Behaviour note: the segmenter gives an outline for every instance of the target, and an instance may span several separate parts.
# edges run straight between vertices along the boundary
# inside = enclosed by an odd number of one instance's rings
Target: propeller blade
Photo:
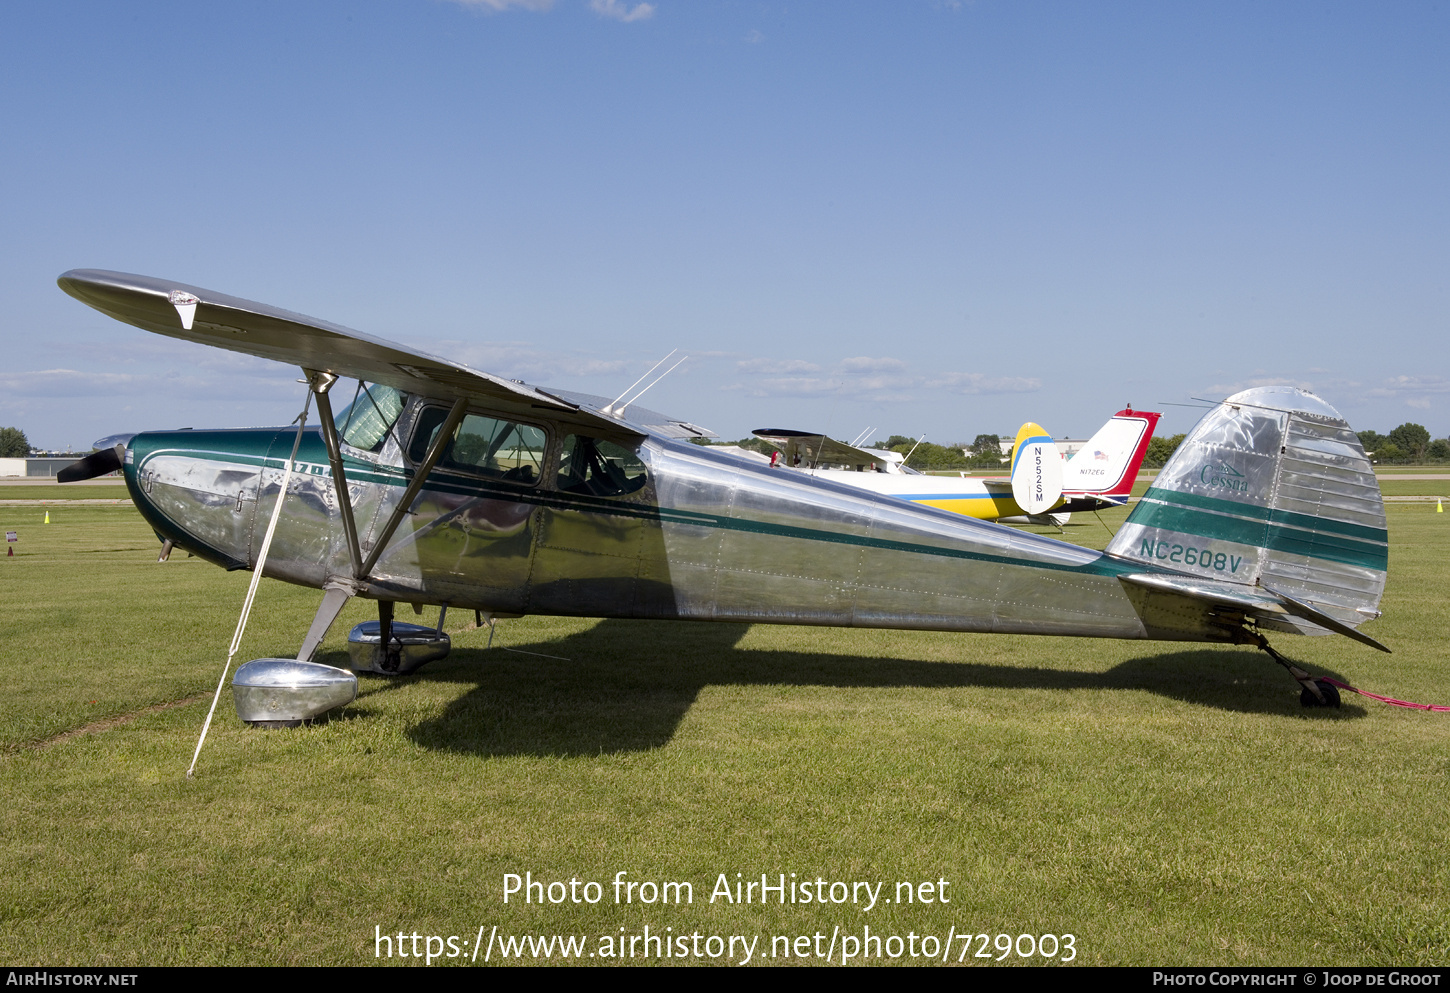
[[[104,475],[121,469],[123,465],[122,456],[115,447],[102,449],[62,469],[57,475],[57,481],[61,483],[81,481]]]

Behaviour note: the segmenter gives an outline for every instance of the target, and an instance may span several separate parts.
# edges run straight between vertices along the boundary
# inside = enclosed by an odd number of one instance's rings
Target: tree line
[[[17,428],[11,427],[0,427],[0,458],[23,458],[29,456],[31,448],[24,432]]]
[[[975,467],[1000,467],[1003,457],[999,445],[999,435],[981,434],[971,443],[959,442],[952,445],[939,445],[900,435],[864,444],[865,448],[894,451],[909,456],[905,464],[920,471],[964,470]],[[714,444],[735,446],[768,455],[780,449],[779,445],[758,437],[751,437],[735,441],[721,441]],[[700,444],[710,444],[704,439],[693,439]]]
[[[1429,431],[1421,425],[1407,422],[1394,429],[1386,436],[1372,430],[1361,431],[1356,434],[1367,453],[1375,463],[1417,463],[1450,461],[1450,439],[1432,440]]]
[[[1450,461],[1450,439],[1432,440],[1429,430],[1416,423],[1404,423],[1385,436],[1373,430],[1359,431],[1356,436],[1373,463],[1397,463],[1418,464]],[[1187,435],[1181,433],[1168,437],[1154,437],[1149,443],[1143,463],[1145,467],[1162,468]]]
[[[998,434],[980,434],[970,443],[961,442],[943,446],[895,434],[866,446],[911,455],[906,463],[909,467],[924,471],[998,467],[1003,461]],[[1366,452],[1375,463],[1418,463],[1450,461],[1450,438],[1432,439],[1429,431],[1422,425],[1406,422],[1385,435],[1372,430],[1361,431],[1356,434]],[[1159,436],[1151,439],[1144,458],[1144,467],[1162,468],[1184,439],[1186,434],[1180,433],[1166,438]],[[0,458],[22,458],[30,455],[31,447],[23,431],[14,427],[0,427]],[[769,454],[778,447],[762,438],[751,437],[732,442],[719,442]],[[708,445],[703,438],[695,440]]]
[[[971,443],[959,442],[952,445],[939,445],[899,435],[869,443],[863,447],[888,450],[910,455],[905,464],[920,471],[942,471],[1000,467],[1005,459],[1000,448],[1001,437],[995,434],[979,434]],[[1358,432],[1357,436],[1367,455],[1376,463],[1429,463],[1450,461],[1450,439],[1432,440],[1429,430],[1419,424],[1405,423],[1386,435],[1370,430]],[[1184,432],[1167,437],[1156,436],[1149,441],[1143,464],[1145,468],[1162,468],[1187,436]],[[737,441],[716,443],[732,445],[769,455],[780,447],[762,438],[752,437]],[[710,444],[703,439],[695,439],[702,444]]]

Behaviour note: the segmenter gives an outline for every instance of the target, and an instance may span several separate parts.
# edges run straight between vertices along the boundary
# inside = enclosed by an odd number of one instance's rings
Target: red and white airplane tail
[[[1140,411],[1128,408],[1118,412],[1063,466],[1063,495],[1069,502],[1065,510],[1092,509],[1106,505],[1122,505],[1129,497],[1161,413]]]

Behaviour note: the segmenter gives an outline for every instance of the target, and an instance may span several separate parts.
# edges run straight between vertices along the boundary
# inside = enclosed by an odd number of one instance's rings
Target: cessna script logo
[[[1225,462],[1205,464],[1200,471],[1200,481],[1208,486],[1227,489],[1236,492],[1247,493],[1248,485],[1244,475]]]

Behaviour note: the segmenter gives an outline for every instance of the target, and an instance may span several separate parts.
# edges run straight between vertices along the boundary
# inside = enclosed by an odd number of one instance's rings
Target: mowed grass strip
[[[1379,479],[1381,493],[1386,496],[1450,496],[1450,480],[1416,480],[1386,479]]]
[[[123,482],[110,485],[44,484],[21,484],[7,483],[0,486],[0,500],[66,501],[108,499],[130,501],[130,494]]]
[[[453,656],[403,680],[364,677],[358,701],[320,725],[283,733],[244,728],[224,697],[194,781],[183,778],[248,580],[178,554],[156,565],[157,540],[130,508],[80,508],[20,544],[0,575],[0,674],[6,682],[0,953],[7,962],[61,964],[357,964],[375,962],[375,930],[474,938],[480,924],[511,933],[617,936],[620,931],[758,935],[768,963],[773,937],[842,934],[1074,933],[1080,964],[1443,964],[1450,955],[1443,795],[1450,779],[1450,715],[1400,710],[1349,695],[1340,712],[1303,711],[1295,684],[1259,651],[1156,643],[784,627],[531,618],[501,624],[489,651],[486,631],[458,631]],[[1372,633],[1396,650],[1388,657],[1342,638],[1279,638],[1275,645],[1310,668],[1395,697],[1444,703],[1446,517],[1420,507],[1391,507],[1391,583]],[[807,905],[709,902],[719,874],[886,883],[948,880],[950,903]],[[319,594],[264,582],[242,657],[294,653]],[[602,882],[600,904],[503,904],[503,875],[531,872],[535,879]],[[611,882],[621,870],[627,881],[690,881],[689,905],[614,904]],[[347,627],[373,614],[360,602],[335,626],[321,660],[339,662]],[[1075,516],[1064,536],[1100,548],[1109,532],[1090,515]],[[55,735],[127,717],[92,735]]]
[[[1377,477],[1381,493],[1386,496],[1450,496],[1450,479],[1399,479],[1379,473]],[[1140,478],[1132,488],[1132,496],[1142,496],[1152,484],[1152,481]]]

